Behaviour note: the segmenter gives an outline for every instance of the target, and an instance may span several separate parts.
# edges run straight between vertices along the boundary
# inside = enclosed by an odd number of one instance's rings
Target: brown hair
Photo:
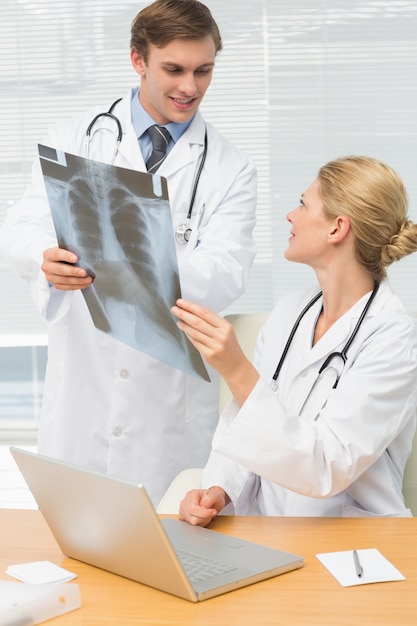
[[[172,41],[177,39],[196,40],[212,36],[217,54],[222,48],[222,41],[218,27],[209,10],[206,6],[197,0],[157,0],[139,12],[132,22],[130,47],[138,52],[147,64],[150,43],[158,47],[163,47]]]
[[[319,170],[320,193],[323,201],[324,212],[330,219],[342,214],[348,217],[355,237],[356,251],[359,262],[371,273],[375,280],[379,281],[386,276],[386,267],[405,256],[417,251],[417,225],[408,219],[408,196],[403,183],[398,174],[385,164],[371,157],[351,156],[329,162]]]

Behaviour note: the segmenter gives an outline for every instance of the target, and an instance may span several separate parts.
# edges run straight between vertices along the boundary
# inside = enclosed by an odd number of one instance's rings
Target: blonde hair
[[[385,164],[375,159],[364,156],[351,156],[331,161],[319,169],[320,192],[323,202],[325,214],[332,219],[340,215],[348,216],[355,239],[357,259],[369,271],[377,282],[386,276],[386,267],[405,256],[417,251],[417,225],[408,219],[408,195],[403,183],[398,174]]]

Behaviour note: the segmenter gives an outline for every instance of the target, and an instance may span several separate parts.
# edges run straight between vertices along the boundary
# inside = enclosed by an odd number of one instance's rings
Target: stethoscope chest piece
[[[187,244],[191,236],[192,230],[188,225],[189,221],[187,219],[187,223],[179,225],[176,230],[175,233],[175,238],[178,244],[184,245]]]

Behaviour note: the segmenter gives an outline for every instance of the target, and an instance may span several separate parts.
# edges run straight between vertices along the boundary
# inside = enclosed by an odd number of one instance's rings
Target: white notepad
[[[9,565],[6,571],[7,574],[25,583],[37,584],[58,583],[64,583],[75,578],[76,574],[69,571],[49,561],[33,561],[35,562],[21,563],[13,565]]]
[[[336,579],[343,586],[349,586],[401,580],[405,580],[403,574],[375,548],[356,550],[363,570],[361,577],[357,576],[353,554],[353,550],[346,551],[317,554],[316,557]]]

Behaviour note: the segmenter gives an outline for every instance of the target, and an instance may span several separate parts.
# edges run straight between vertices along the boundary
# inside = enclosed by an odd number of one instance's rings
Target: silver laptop
[[[193,602],[204,600],[301,567],[303,563],[302,557],[229,536],[204,528],[196,527],[172,518],[160,519],[142,485],[94,472],[48,457],[11,447],[12,454],[58,544],[65,555]]]

